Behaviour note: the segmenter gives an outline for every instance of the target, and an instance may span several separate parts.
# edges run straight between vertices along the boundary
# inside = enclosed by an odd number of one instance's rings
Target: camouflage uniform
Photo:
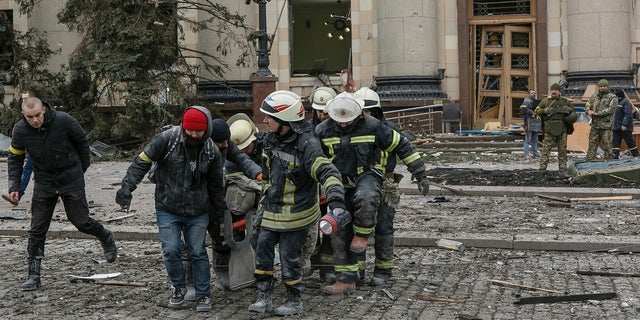
[[[590,161],[596,159],[596,153],[599,144],[602,144],[602,148],[604,152],[604,159],[608,160],[612,159],[612,142],[614,115],[615,109],[617,105],[617,96],[608,90],[602,91],[592,95],[585,105],[585,113],[589,110],[593,111],[590,131],[589,136],[589,145],[586,160]]]
[[[540,161],[540,170],[546,170],[549,160],[550,153],[553,146],[557,146],[558,150],[558,156],[559,170],[563,171],[567,169],[567,128],[564,119],[571,114],[575,115],[575,110],[570,100],[564,97],[559,97],[555,98],[550,96],[541,101],[535,111],[535,115],[543,117],[544,121],[544,139],[542,149],[542,153]]]

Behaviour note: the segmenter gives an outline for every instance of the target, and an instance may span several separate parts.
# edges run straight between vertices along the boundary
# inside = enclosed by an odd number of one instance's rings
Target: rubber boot
[[[326,286],[322,288],[323,293],[331,295],[336,295],[349,293],[353,292],[356,288],[356,284],[355,282],[351,283],[343,282],[338,280],[332,285]]]
[[[273,310],[273,306],[272,299],[274,282],[272,279],[268,281],[263,281],[257,282],[258,293],[258,297],[255,303],[251,304],[248,309],[250,311],[260,313],[270,312]]]
[[[384,270],[376,269],[375,268],[373,277],[370,280],[369,285],[372,286],[381,286],[385,284],[391,277],[392,273],[390,270]]]
[[[284,304],[278,307],[274,310],[274,314],[279,316],[283,316],[298,315],[303,313],[303,307],[300,295],[300,293],[293,290],[287,290],[288,295],[284,302]]]
[[[115,242],[115,237],[112,231],[108,230],[107,231],[108,233],[106,238],[100,241],[103,248],[104,254],[105,259],[110,263],[115,261],[117,257],[117,246]]]
[[[41,264],[42,258],[29,258],[28,277],[26,281],[20,285],[22,291],[31,291],[35,290],[39,288],[41,284],[40,279]]]

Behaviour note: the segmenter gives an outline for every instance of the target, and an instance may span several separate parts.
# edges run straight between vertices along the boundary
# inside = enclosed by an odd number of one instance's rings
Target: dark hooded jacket
[[[197,147],[197,156],[193,160],[188,149],[192,147],[187,146],[185,133],[181,126],[173,126],[155,135],[145,147],[142,153],[135,158],[122,182],[123,187],[127,186],[132,192],[142,180],[151,167],[153,162],[157,162],[157,166],[154,172],[155,187],[155,202],[156,210],[183,216],[194,216],[206,213],[210,214],[210,218],[222,219],[225,207],[224,202],[223,170],[224,160],[211,138],[211,113],[204,107],[189,107],[199,109],[207,116],[208,122],[207,130],[202,139],[204,143]]]
[[[33,128],[24,118],[14,125],[8,159],[9,192],[19,191],[22,172],[26,151],[33,158],[35,185],[33,189],[38,190],[58,191],[63,192],[85,187],[84,173],[90,165],[90,151],[87,135],[76,119],[64,112],[54,110],[48,103],[42,102],[45,109],[43,125],[39,128]]]

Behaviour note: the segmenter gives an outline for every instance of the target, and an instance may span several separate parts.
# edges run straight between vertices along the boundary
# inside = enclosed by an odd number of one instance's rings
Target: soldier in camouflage
[[[585,113],[591,117],[591,127],[589,135],[589,145],[586,157],[587,161],[595,160],[598,147],[601,143],[604,153],[604,159],[608,160],[612,159],[612,142],[613,130],[614,114],[617,104],[617,96],[609,90],[608,82],[606,79],[602,79],[598,82],[599,92],[592,95],[585,105]]]
[[[553,146],[557,146],[558,152],[559,171],[566,171],[567,167],[567,128],[573,125],[577,118],[574,108],[570,100],[560,95],[561,88],[558,83],[553,83],[550,89],[551,96],[542,100],[535,110],[535,114],[544,119],[544,138],[539,170],[546,170],[549,162],[550,153]]]

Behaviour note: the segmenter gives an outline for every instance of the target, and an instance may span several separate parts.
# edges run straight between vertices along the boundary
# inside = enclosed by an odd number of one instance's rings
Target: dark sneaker
[[[107,261],[108,262],[112,262],[116,260],[117,256],[117,246],[115,242],[115,237],[112,231],[108,230],[108,236],[105,240],[101,240],[101,244],[103,248],[104,254],[104,256]]]
[[[18,202],[14,202],[9,196],[9,195],[4,194],[3,193],[2,198],[5,200],[11,203],[12,205],[16,206],[20,203]]]
[[[168,304],[168,308],[175,308],[173,309],[181,308],[185,300],[184,300],[187,290],[186,288],[176,288],[172,287],[172,294]]]
[[[206,296],[201,296],[203,297],[198,297],[196,303],[196,311],[199,312],[209,312],[211,309],[211,301],[210,297]]]

